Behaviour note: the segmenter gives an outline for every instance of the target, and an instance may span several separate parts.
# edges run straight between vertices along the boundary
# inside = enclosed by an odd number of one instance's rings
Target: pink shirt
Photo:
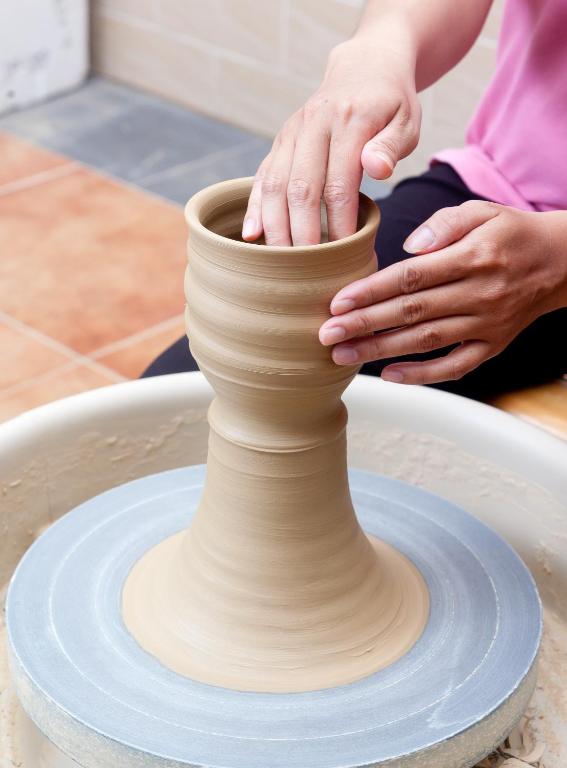
[[[546,210],[567,209],[567,0],[507,0],[500,35],[496,70],[468,128],[465,148],[448,149],[436,154],[433,160],[449,163],[473,192],[497,202],[529,210]]]

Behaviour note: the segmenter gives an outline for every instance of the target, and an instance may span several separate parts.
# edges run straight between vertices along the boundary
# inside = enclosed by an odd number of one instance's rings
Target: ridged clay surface
[[[414,645],[426,624],[429,608],[427,588],[415,566],[392,546],[364,534],[353,511],[347,478],[345,429],[348,415],[340,397],[359,367],[337,367],[318,339],[318,328],[329,315],[329,302],[340,287],[375,271],[374,239],[380,216],[375,205],[362,195],[358,231],[344,240],[313,246],[286,248],[247,244],[237,239],[251,182],[245,179],[212,186],[190,200],[186,212],[190,235],[186,281],[187,323],[191,351],[217,394],[209,410],[210,433],[206,483],[201,503],[190,528],[165,540],[146,553],[131,570],[123,591],[123,619],[138,643],[170,669],[199,681],[243,691],[296,692],[337,686],[358,680],[396,661]]]

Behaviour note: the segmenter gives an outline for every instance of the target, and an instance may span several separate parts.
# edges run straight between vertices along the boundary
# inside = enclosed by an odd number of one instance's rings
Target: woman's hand
[[[419,255],[349,285],[336,295],[331,305],[332,317],[320,328],[320,340],[325,345],[335,345],[331,356],[337,364],[351,364],[427,352],[458,344],[449,354],[422,362],[397,362],[383,369],[382,378],[391,381],[415,384],[427,384],[460,378],[503,350],[519,332],[541,315],[567,305],[567,212],[533,213],[482,201],[469,201],[459,206],[441,209],[411,234],[404,245],[405,250]]]
[[[363,168],[375,179],[384,179],[390,176],[397,161],[410,153],[418,142],[421,111],[415,88],[415,65],[406,28],[395,19],[382,21],[380,36],[360,34],[336,47],[331,54],[324,81],[319,89],[303,107],[288,120],[275,138],[271,151],[262,163],[256,176],[244,221],[242,234],[245,240],[254,241],[264,234],[267,245],[305,245],[320,243],[320,201],[326,202],[330,241],[347,236],[356,231],[359,191]]]

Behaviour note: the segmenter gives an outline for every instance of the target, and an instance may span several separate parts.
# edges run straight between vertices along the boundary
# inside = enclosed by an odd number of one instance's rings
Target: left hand
[[[404,245],[406,251],[419,255],[390,266],[339,291],[331,303],[332,318],[324,323],[319,333],[321,344],[334,346],[332,357],[336,364],[351,364],[427,352],[459,344],[446,355],[422,362],[397,362],[384,368],[381,375],[385,380],[414,384],[427,384],[460,378],[503,350],[520,332],[540,315],[565,305],[567,289],[567,212],[537,213],[523,211],[489,202],[473,200],[456,207],[441,209],[409,236]]]

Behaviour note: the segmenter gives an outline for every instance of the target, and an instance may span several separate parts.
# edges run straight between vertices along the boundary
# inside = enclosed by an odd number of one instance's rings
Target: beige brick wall
[[[95,69],[118,80],[144,88],[221,119],[269,136],[273,135],[287,116],[305,101],[317,86],[323,72],[327,55],[332,46],[349,36],[355,28],[364,0],[92,0],[93,57]],[[401,163],[396,175],[400,177],[422,170],[433,152],[446,146],[457,146],[462,143],[466,124],[491,74],[494,64],[497,36],[503,0],[496,1],[480,37],[467,57],[439,83],[422,94],[423,127],[420,145],[411,157]]]

